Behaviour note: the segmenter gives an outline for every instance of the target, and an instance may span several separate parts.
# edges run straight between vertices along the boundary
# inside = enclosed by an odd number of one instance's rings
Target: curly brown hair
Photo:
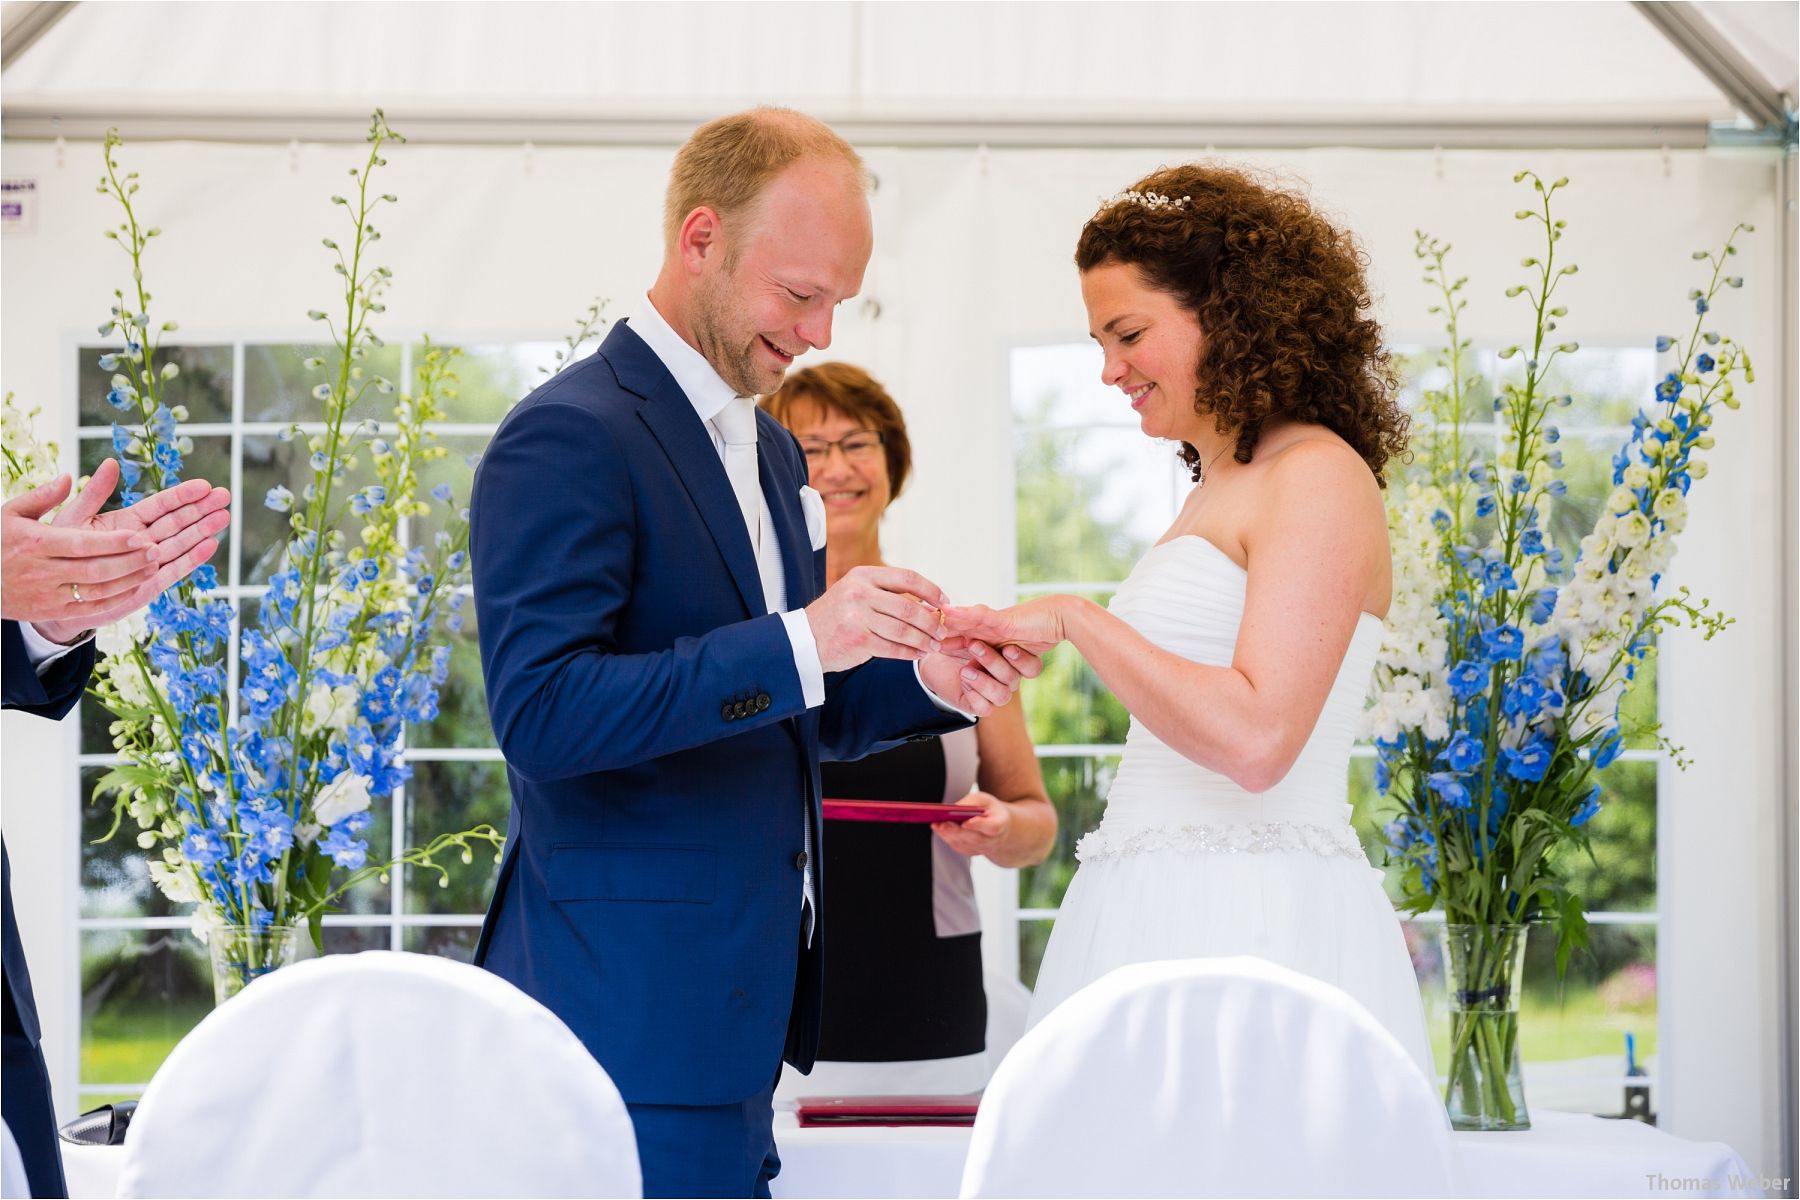
[[[1247,464],[1266,424],[1279,418],[1317,424],[1334,431],[1359,453],[1383,487],[1386,460],[1405,453],[1410,419],[1397,402],[1397,379],[1375,319],[1365,273],[1367,258],[1351,235],[1334,227],[1301,196],[1261,181],[1247,171],[1216,165],[1191,164],[1159,169],[1101,208],[1081,231],[1074,259],[1081,272],[1112,262],[1135,267],[1149,285],[1172,295],[1196,316],[1206,341],[1196,380],[1195,412],[1213,415],[1219,432],[1237,431],[1234,459]],[[1185,442],[1180,456],[1199,480],[1199,455]]]

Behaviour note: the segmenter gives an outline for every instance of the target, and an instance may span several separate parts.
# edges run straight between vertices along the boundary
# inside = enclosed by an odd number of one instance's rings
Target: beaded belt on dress
[[[1366,861],[1365,850],[1349,826],[1283,821],[1253,823],[1160,825],[1127,829],[1110,829],[1104,824],[1081,838],[1076,847],[1077,860],[1087,863],[1163,850],[1208,853],[1245,853],[1300,852],[1323,856],[1352,858]]]

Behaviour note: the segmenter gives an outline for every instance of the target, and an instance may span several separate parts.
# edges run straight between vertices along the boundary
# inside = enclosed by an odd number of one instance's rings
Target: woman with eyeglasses
[[[962,823],[906,824],[832,821],[823,842],[823,874],[830,896],[819,1063],[810,1077],[786,1077],[777,1095],[960,1094],[983,1089],[993,1066],[986,1055],[986,998],[983,986],[979,923],[969,860],[979,854],[1006,868],[1043,862],[1056,838],[1057,817],[1046,793],[1020,703],[984,717],[976,727],[935,739],[908,743],[855,762],[821,764],[824,794],[827,798],[924,801],[981,808],[981,814]],[[834,361],[793,372],[761,404],[798,437],[827,515],[827,583],[856,567],[881,564],[880,521],[908,477],[912,455],[903,417],[894,400],[865,370]]]

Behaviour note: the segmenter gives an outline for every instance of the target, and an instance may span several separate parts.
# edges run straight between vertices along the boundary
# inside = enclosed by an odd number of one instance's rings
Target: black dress
[[[825,878],[828,894],[820,1059],[847,1062],[884,1062],[948,1059],[977,1054],[985,1049],[986,1017],[979,926],[968,859],[952,850],[924,824],[831,821],[824,834]],[[976,773],[975,731],[968,728],[941,738],[909,743],[855,762],[821,764],[826,798],[952,802],[970,792]]]

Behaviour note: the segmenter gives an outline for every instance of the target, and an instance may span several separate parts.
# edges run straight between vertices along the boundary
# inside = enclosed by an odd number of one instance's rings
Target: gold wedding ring
[[[74,602],[78,604],[82,603],[83,599],[78,584],[71,582],[69,586]]]

